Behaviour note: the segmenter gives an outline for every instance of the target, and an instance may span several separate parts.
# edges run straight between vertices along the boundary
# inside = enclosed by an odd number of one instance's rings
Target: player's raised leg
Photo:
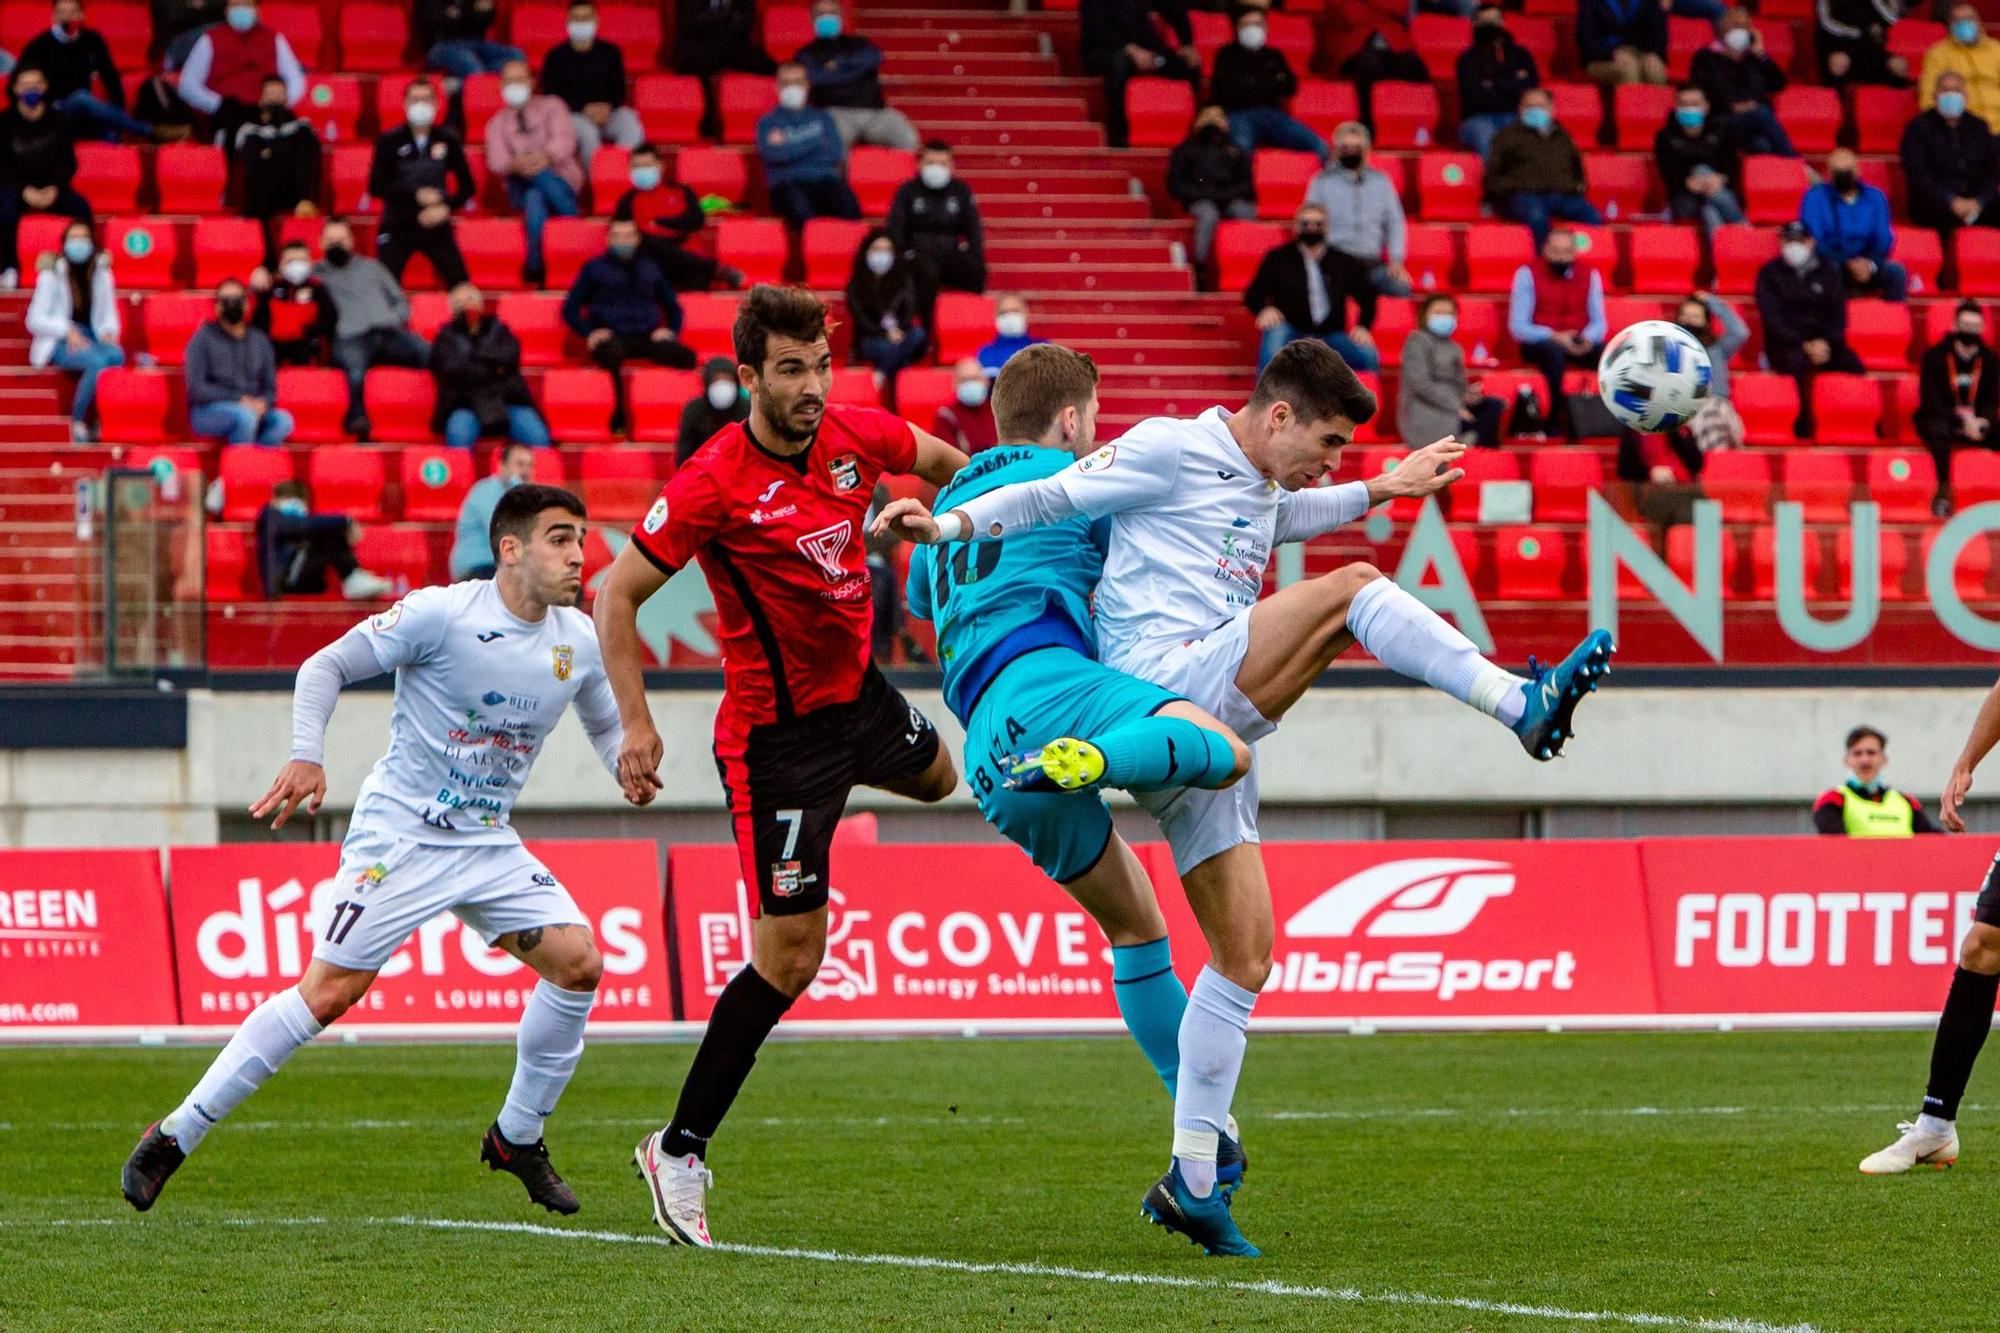
[[[1130,718],[1087,736],[1063,736],[1016,756],[1008,776],[1008,786],[1028,791],[1053,787],[1072,791],[1095,783],[1139,792],[1190,786],[1216,790],[1240,779],[1250,769],[1249,747],[1208,713],[1185,701],[1175,701],[1149,715]]]
[[[602,959],[589,929],[578,923],[523,929],[501,937],[496,944],[528,964],[541,978],[525,1006],[517,1034],[517,1063],[503,1106],[481,1141],[480,1157],[491,1170],[509,1172],[522,1181],[531,1200],[554,1212],[571,1215],[580,1209],[575,1195],[550,1162],[543,1131],[580,1060],[584,1045],[584,1031],[602,972]]]

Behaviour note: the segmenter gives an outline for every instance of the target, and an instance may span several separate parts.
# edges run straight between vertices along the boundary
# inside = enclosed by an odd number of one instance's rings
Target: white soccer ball
[[[1696,413],[1708,397],[1711,372],[1710,357],[1699,339],[1675,323],[1659,320],[1636,322],[1609,339],[1598,365],[1599,396],[1622,425],[1641,432],[1665,432],[1678,428]]]

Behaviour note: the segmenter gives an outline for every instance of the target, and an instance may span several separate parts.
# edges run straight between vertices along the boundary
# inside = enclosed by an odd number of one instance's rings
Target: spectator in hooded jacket
[[[1323,161],[1331,152],[1328,143],[1285,110],[1285,104],[1297,90],[1297,79],[1284,53],[1268,45],[1268,21],[1263,10],[1248,7],[1238,14],[1235,41],[1217,50],[1210,77],[1209,100],[1226,110],[1230,136],[1247,156],[1260,147],[1310,152]]]
[[[695,353],[677,338],[684,317],[674,292],[657,265],[641,252],[638,226],[629,219],[613,219],[608,228],[606,253],[585,263],[564,301],[563,318],[571,330],[584,340],[591,359],[610,373],[614,395],[614,414],[609,425],[612,433],[624,432],[628,419],[622,367],[629,361],[646,361],[679,369],[692,369],[696,363]]]
[[[265,221],[285,217],[316,217],[322,154],[316,127],[289,109],[285,101],[286,91],[282,80],[274,76],[264,81],[254,116],[243,121],[236,130],[230,154],[231,193],[244,217]]]
[[[859,203],[847,181],[846,153],[837,124],[825,110],[808,105],[808,85],[804,69],[794,62],[780,66],[776,79],[778,106],[759,119],[755,133],[772,210],[797,226],[821,215],[852,220],[860,218]]]
[[[257,295],[252,324],[272,339],[276,361],[281,366],[311,366],[329,364],[338,317],[330,292],[315,274],[309,245],[302,241],[290,241],[281,248],[275,273],[263,266],[252,272],[248,285]]]
[[[520,371],[521,347],[511,329],[486,310],[482,292],[470,282],[455,287],[448,296],[453,317],[440,329],[432,344],[431,367],[437,387],[432,427],[452,447],[469,447],[481,438],[503,437],[517,444],[546,448],[551,442],[548,425],[536,408]]]
[[[525,60],[525,53],[515,46],[491,40],[487,35],[497,17],[497,0],[417,0],[412,18],[418,45],[425,50],[425,67],[461,79],[484,73],[499,73],[509,61]]]
[[[1858,158],[1852,149],[1838,148],[1828,157],[1826,180],[1809,188],[1801,205],[1800,220],[1813,235],[1819,258],[1843,268],[1850,292],[1872,294],[1897,303],[1906,299],[1909,283],[1906,267],[1889,257],[1895,242],[1888,198],[1881,190],[1859,179]]]
[[[529,286],[540,286],[545,278],[543,235],[549,217],[578,217],[584,174],[573,118],[561,98],[534,94],[533,73],[525,60],[511,60],[501,70],[502,108],[494,112],[483,129],[488,170],[504,181],[509,201],[523,212],[524,224],[524,279]]]
[[[1919,405],[1912,421],[1935,460],[1938,488],[1932,510],[1937,517],[1948,517],[1952,511],[1952,458],[1957,449],[2000,447],[2000,358],[1986,340],[1985,314],[1976,301],[1964,300],[1955,311],[1953,331],[1923,354],[1919,372]]]
[[[923,148],[917,175],[897,188],[887,216],[886,230],[906,261],[916,264],[927,309],[939,289],[983,293],[986,279],[982,229],[977,204],[970,187],[955,175],[952,147],[942,140],[931,140]]]
[[[98,251],[90,222],[74,220],[66,227],[60,255],[43,259],[24,325],[30,337],[29,364],[71,371],[77,375],[71,414],[71,440],[85,444],[98,438],[92,424],[96,382],[101,370],[124,365],[125,357],[120,344],[121,324],[110,256]]]
[[[1228,135],[1228,119],[1220,107],[1208,106],[1198,112],[1188,137],[1175,147],[1168,161],[1166,191],[1186,209],[1194,224],[1191,247],[1191,261],[1198,271],[1205,270],[1212,251],[1217,226],[1223,217],[1247,221],[1256,217],[1256,202],[1249,158]]]
[[[1699,218],[1708,233],[1721,225],[1743,222],[1744,214],[1736,193],[1742,159],[1729,124],[1710,115],[1707,99],[1700,88],[1690,83],[1679,88],[1675,107],[1655,138],[1656,161],[1666,185],[1672,215],[1679,220]]]
[[[1472,42],[1457,60],[1457,83],[1459,94],[1458,142],[1484,159],[1498,130],[1515,122],[1522,93],[1542,85],[1535,57],[1509,34],[1500,4],[1482,3],[1473,15]]]
[[[1787,85],[1786,75],[1764,49],[1762,38],[1746,10],[1728,9],[1718,24],[1718,39],[1693,57],[1689,80],[1703,89],[1714,117],[1727,123],[1744,152],[1794,157],[1797,153],[1773,111],[1772,98]]]
[[[676,465],[683,463],[719,431],[731,424],[747,420],[750,409],[748,396],[740,385],[734,357],[717,356],[709,359],[701,368],[703,392],[689,399],[683,408],[676,438]]]
[[[1990,126],[2000,123],[2000,42],[1986,32],[1979,10],[1969,2],[1952,5],[1946,36],[1930,46],[1923,58],[1919,80],[1919,106],[1927,110],[1934,104],[1937,79],[1946,72],[1957,73],[1964,81],[1969,111]]]
[[[1935,106],[1913,118],[1903,132],[1900,148],[1911,221],[1935,228],[1949,249],[1951,234],[1962,226],[2000,226],[2000,143],[1986,123],[1968,112],[1963,77],[1949,71],[1937,78]]]
[[[1554,120],[1551,96],[1543,89],[1532,89],[1522,95],[1518,123],[1503,128],[1494,137],[1484,172],[1484,190],[1496,214],[1527,224],[1539,247],[1550,233],[1551,220],[1597,225],[1604,219],[1585,196],[1587,183],[1581,154],[1567,131]]]
[[[915,264],[906,260],[885,228],[871,229],[856,252],[846,290],[847,307],[854,324],[854,343],[857,359],[876,368],[878,387],[891,386],[899,372],[922,357],[930,346],[924,325],[921,277]]]
[[[1800,411],[1795,427],[1801,440],[1813,438],[1812,382],[1822,372],[1864,373],[1864,366],[1845,341],[1848,296],[1841,269],[1818,258],[1811,233],[1802,223],[1792,222],[1781,230],[1781,254],[1766,263],[1756,277],[1756,300],[1764,328],[1766,356],[1772,371],[1793,376],[1797,380]]]
[[[1666,0],[1578,0],[1576,39],[1587,76],[1599,84],[1664,84],[1667,80],[1668,13],[1671,6]]]
[[[34,67],[17,67],[12,80],[13,104],[0,114],[0,291],[12,291],[18,286],[18,231],[22,215],[32,212],[57,214],[85,221],[92,220],[91,206],[71,185],[78,169],[73,136],[66,122],[51,110],[44,74]]]
[[[805,70],[810,85],[812,105],[827,110],[839,128],[846,147],[860,143],[914,152],[919,144],[918,133],[901,111],[888,107],[878,80],[884,53],[866,37],[847,31],[840,0],[815,0],[810,9],[815,39],[799,49],[792,59]]]
[[[966,357],[954,363],[954,400],[939,407],[930,426],[931,433],[953,444],[962,452],[970,456],[998,444],[997,424],[990,401],[990,380],[977,358]]]

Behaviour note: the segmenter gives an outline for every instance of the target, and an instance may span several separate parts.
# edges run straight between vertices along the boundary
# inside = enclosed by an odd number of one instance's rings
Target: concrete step
[[[1022,52],[1018,53],[932,51],[923,53],[905,52],[893,54],[884,68],[885,73],[922,77],[953,77],[1008,82],[1017,87],[1034,86],[1044,79],[1061,76],[1061,69],[1053,57]]]
[[[982,219],[990,223],[1012,219],[1068,220],[1081,218],[1093,221],[1120,219],[1149,221],[1152,217],[1152,206],[1145,197],[1124,195],[1113,196],[1059,193],[1026,193],[1007,195],[981,193],[979,203]]]
[[[1025,28],[956,24],[938,19],[925,26],[871,26],[865,30],[867,37],[881,47],[885,55],[884,68],[898,67],[906,56],[939,53],[958,55],[1014,55],[1047,58],[1053,51],[1042,33]]]
[[[989,265],[1016,264],[1095,265],[1172,264],[1172,239],[1165,237],[1143,237],[1135,239],[1073,238],[1054,236],[1045,238],[993,232],[988,235],[984,252]]]
[[[1087,121],[1015,121],[999,118],[992,121],[963,119],[964,115],[974,108],[961,108],[960,118],[931,120],[912,118],[923,136],[941,138],[956,146],[985,146],[1037,153],[1043,148],[1058,147],[1090,148],[1104,144],[1104,129],[1099,123]]]
[[[69,443],[69,418],[53,413],[32,415],[0,415],[0,441],[52,445]]]
[[[1115,367],[1212,367],[1217,374],[1238,370],[1252,353],[1242,344],[1232,340],[1152,339],[1074,336],[1055,338],[1066,346],[1089,355],[1109,372]],[[1038,321],[1033,326],[1039,331],[1047,327]]]
[[[1193,291],[1193,271],[1160,263],[1094,264],[1061,264],[1035,263],[989,264],[989,285],[992,289],[1030,293],[1053,291],[1111,292],[1129,293],[1135,297],[1165,293]]]
[[[973,97],[962,92],[958,95],[891,95],[891,103],[918,125],[955,121],[971,115],[989,122],[1085,122],[1091,119],[1089,106],[1083,98],[1032,96],[997,97],[992,95]]]
[[[937,97],[959,97],[973,99],[1002,96],[1020,96],[1028,91],[1012,80],[981,81],[960,75],[912,74],[899,69],[884,69],[880,82],[892,105],[903,106],[908,98]],[[1103,87],[1100,79],[1062,76],[1051,72],[1047,77],[1037,77],[1032,85],[1033,96],[1060,97],[1088,100]]]

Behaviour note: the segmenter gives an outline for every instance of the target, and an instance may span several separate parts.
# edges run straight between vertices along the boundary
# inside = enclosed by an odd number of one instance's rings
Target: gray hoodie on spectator
[[[344,267],[335,267],[322,260],[314,265],[313,274],[324,286],[334,305],[336,316],[335,338],[359,337],[378,329],[396,329],[406,325],[411,310],[405,293],[386,267],[374,258],[355,254]]]
[[[276,364],[273,346],[267,335],[251,327],[241,339],[230,336],[215,320],[205,322],[188,342],[185,353],[184,371],[188,405],[192,408],[215,402],[233,402],[246,397],[257,397],[276,404]]]

